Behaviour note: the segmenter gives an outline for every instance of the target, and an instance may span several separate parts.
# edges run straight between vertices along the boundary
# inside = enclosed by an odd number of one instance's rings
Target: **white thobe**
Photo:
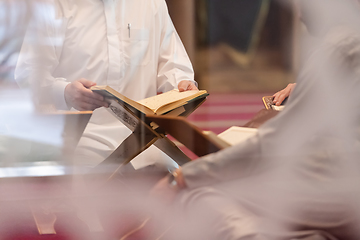
[[[64,89],[69,83],[81,78],[87,79],[95,82],[99,85],[108,85],[133,100],[138,100],[176,88],[181,80],[194,80],[193,69],[184,47],[170,19],[165,0],[61,0],[54,4],[38,5],[36,18],[30,26],[27,36],[24,42],[16,71],[16,77],[20,83],[23,79],[42,88],[51,97],[44,97],[59,109],[68,109],[64,96]],[[78,152],[85,156],[87,164],[94,165],[98,163],[111,153],[130,133],[128,129],[103,108],[95,110],[78,146]],[[160,159],[162,153],[154,147],[152,154],[148,154],[142,161],[146,165],[154,162],[148,158]]]

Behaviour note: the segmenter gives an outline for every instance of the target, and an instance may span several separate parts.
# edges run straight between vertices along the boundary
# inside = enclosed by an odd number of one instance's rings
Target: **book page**
[[[258,130],[255,128],[250,128],[233,126],[218,135],[218,137],[225,141],[231,145],[234,145],[242,142],[253,136],[257,133]]]
[[[198,93],[200,91],[196,90],[195,90],[180,92],[176,89],[170,91],[151,97],[139,101],[137,102],[149,108],[155,112],[156,112],[156,110],[165,105],[187,98]]]
[[[278,111],[282,111],[284,109],[285,105],[275,106],[277,105],[271,105],[271,108],[274,110]]]
[[[177,108],[176,108],[173,110],[165,114],[167,116],[176,116],[174,117],[178,116],[184,112],[185,112],[185,108],[182,106]]]
[[[230,144],[226,141],[219,137],[218,135],[211,131],[203,131],[203,134],[212,139],[216,144],[222,148],[226,148],[230,146],[232,145]]]
[[[129,105],[136,110],[141,112],[145,114],[154,114],[154,112],[150,109],[143,105],[123,95],[112,88],[108,86],[94,86],[90,88],[93,91],[105,97],[109,103],[109,99],[114,98],[118,99],[117,100],[117,101],[122,102],[128,105]]]

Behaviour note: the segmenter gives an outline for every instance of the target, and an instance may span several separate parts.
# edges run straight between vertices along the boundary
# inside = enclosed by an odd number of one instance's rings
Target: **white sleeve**
[[[159,21],[161,34],[158,67],[158,75],[157,79],[158,85],[158,91],[163,92],[171,90],[177,87],[180,81],[187,80],[193,81],[197,86],[197,84],[194,80],[194,73],[193,68],[191,62],[183,45],[180,38],[175,29],[168,13],[168,10],[165,1],[161,1],[159,12]]]
[[[29,87],[33,92],[34,100],[36,106],[43,105],[52,105],[59,109],[65,110],[69,109],[65,101],[64,90],[68,83],[65,78],[56,78],[51,75],[58,65],[64,39],[66,26],[66,21],[62,17],[56,4],[37,3],[34,8],[34,15],[29,24],[22,46],[15,72],[15,78],[20,87]]]
[[[256,172],[261,171],[269,167],[264,160],[261,154],[260,140],[258,134],[241,143],[212,154],[203,157],[190,162],[182,166],[182,172],[188,188],[194,188],[216,184],[253,175]]]

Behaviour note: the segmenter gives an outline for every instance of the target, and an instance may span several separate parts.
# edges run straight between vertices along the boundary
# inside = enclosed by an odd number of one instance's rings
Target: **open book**
[[[204,135],[205,134],[214,141],[224,148],[241,143],[242,142],[253,136],[259,131],[255,128],[232,126],[223,132],[217,135],[214,133],[210,131],[203,131]]]
[[[108,86],[92,86],[91,90],[97,93],[102,95],[109,100],[114,99],[119,103],[123,103],[132,110],[139,111],[146,115],[163,115],[175,111],[175,116],[179,115],[186,111],[186,109],[182,107],[190,103],[195,102],[199,100],[204,100],[209,95],[206,90],[194,90],[182,92],[176,89],[151,97],[138,101],[133,100],[124,96],[112,88]],[[196,107],[200,104],[196,104],[195,108]]]

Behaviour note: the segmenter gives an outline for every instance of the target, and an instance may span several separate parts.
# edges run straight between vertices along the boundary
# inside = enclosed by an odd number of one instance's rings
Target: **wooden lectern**
[[[152,115],[146,115],[131,106],[125,102],[121,102],[113,99],[110,102],[109,111],[120,121],[132,131],[132,134],[123,141],[113,153],[95,168],[101,172],[109,172],[110,176],[105,177],[109,180],[126,164],[130,162],[134,158],[153,144],[174,160],[180,165],[181,165],[192,160],[180,150],[171,140],[167,138],[165,131],[152,121]],[[201,105],[206,99],[206,95],[189,102],[181,107],[185,108],[179,116],[185,117],[189,115]]]
[[[218,141],[216,136],[210,135],[205,133],[200,129],[186,120],[186,118],[180,117],[158,116],[152,116],[148,118],[157,124],[167,133],[171,135],[199,157],[216,152],[231,145],[226,146],[220,143],[223,141]],[[270,119],[276,116],[279,112],[274,110],[262,109],[249,121],[243,127],[253,128],[257,128]]]

